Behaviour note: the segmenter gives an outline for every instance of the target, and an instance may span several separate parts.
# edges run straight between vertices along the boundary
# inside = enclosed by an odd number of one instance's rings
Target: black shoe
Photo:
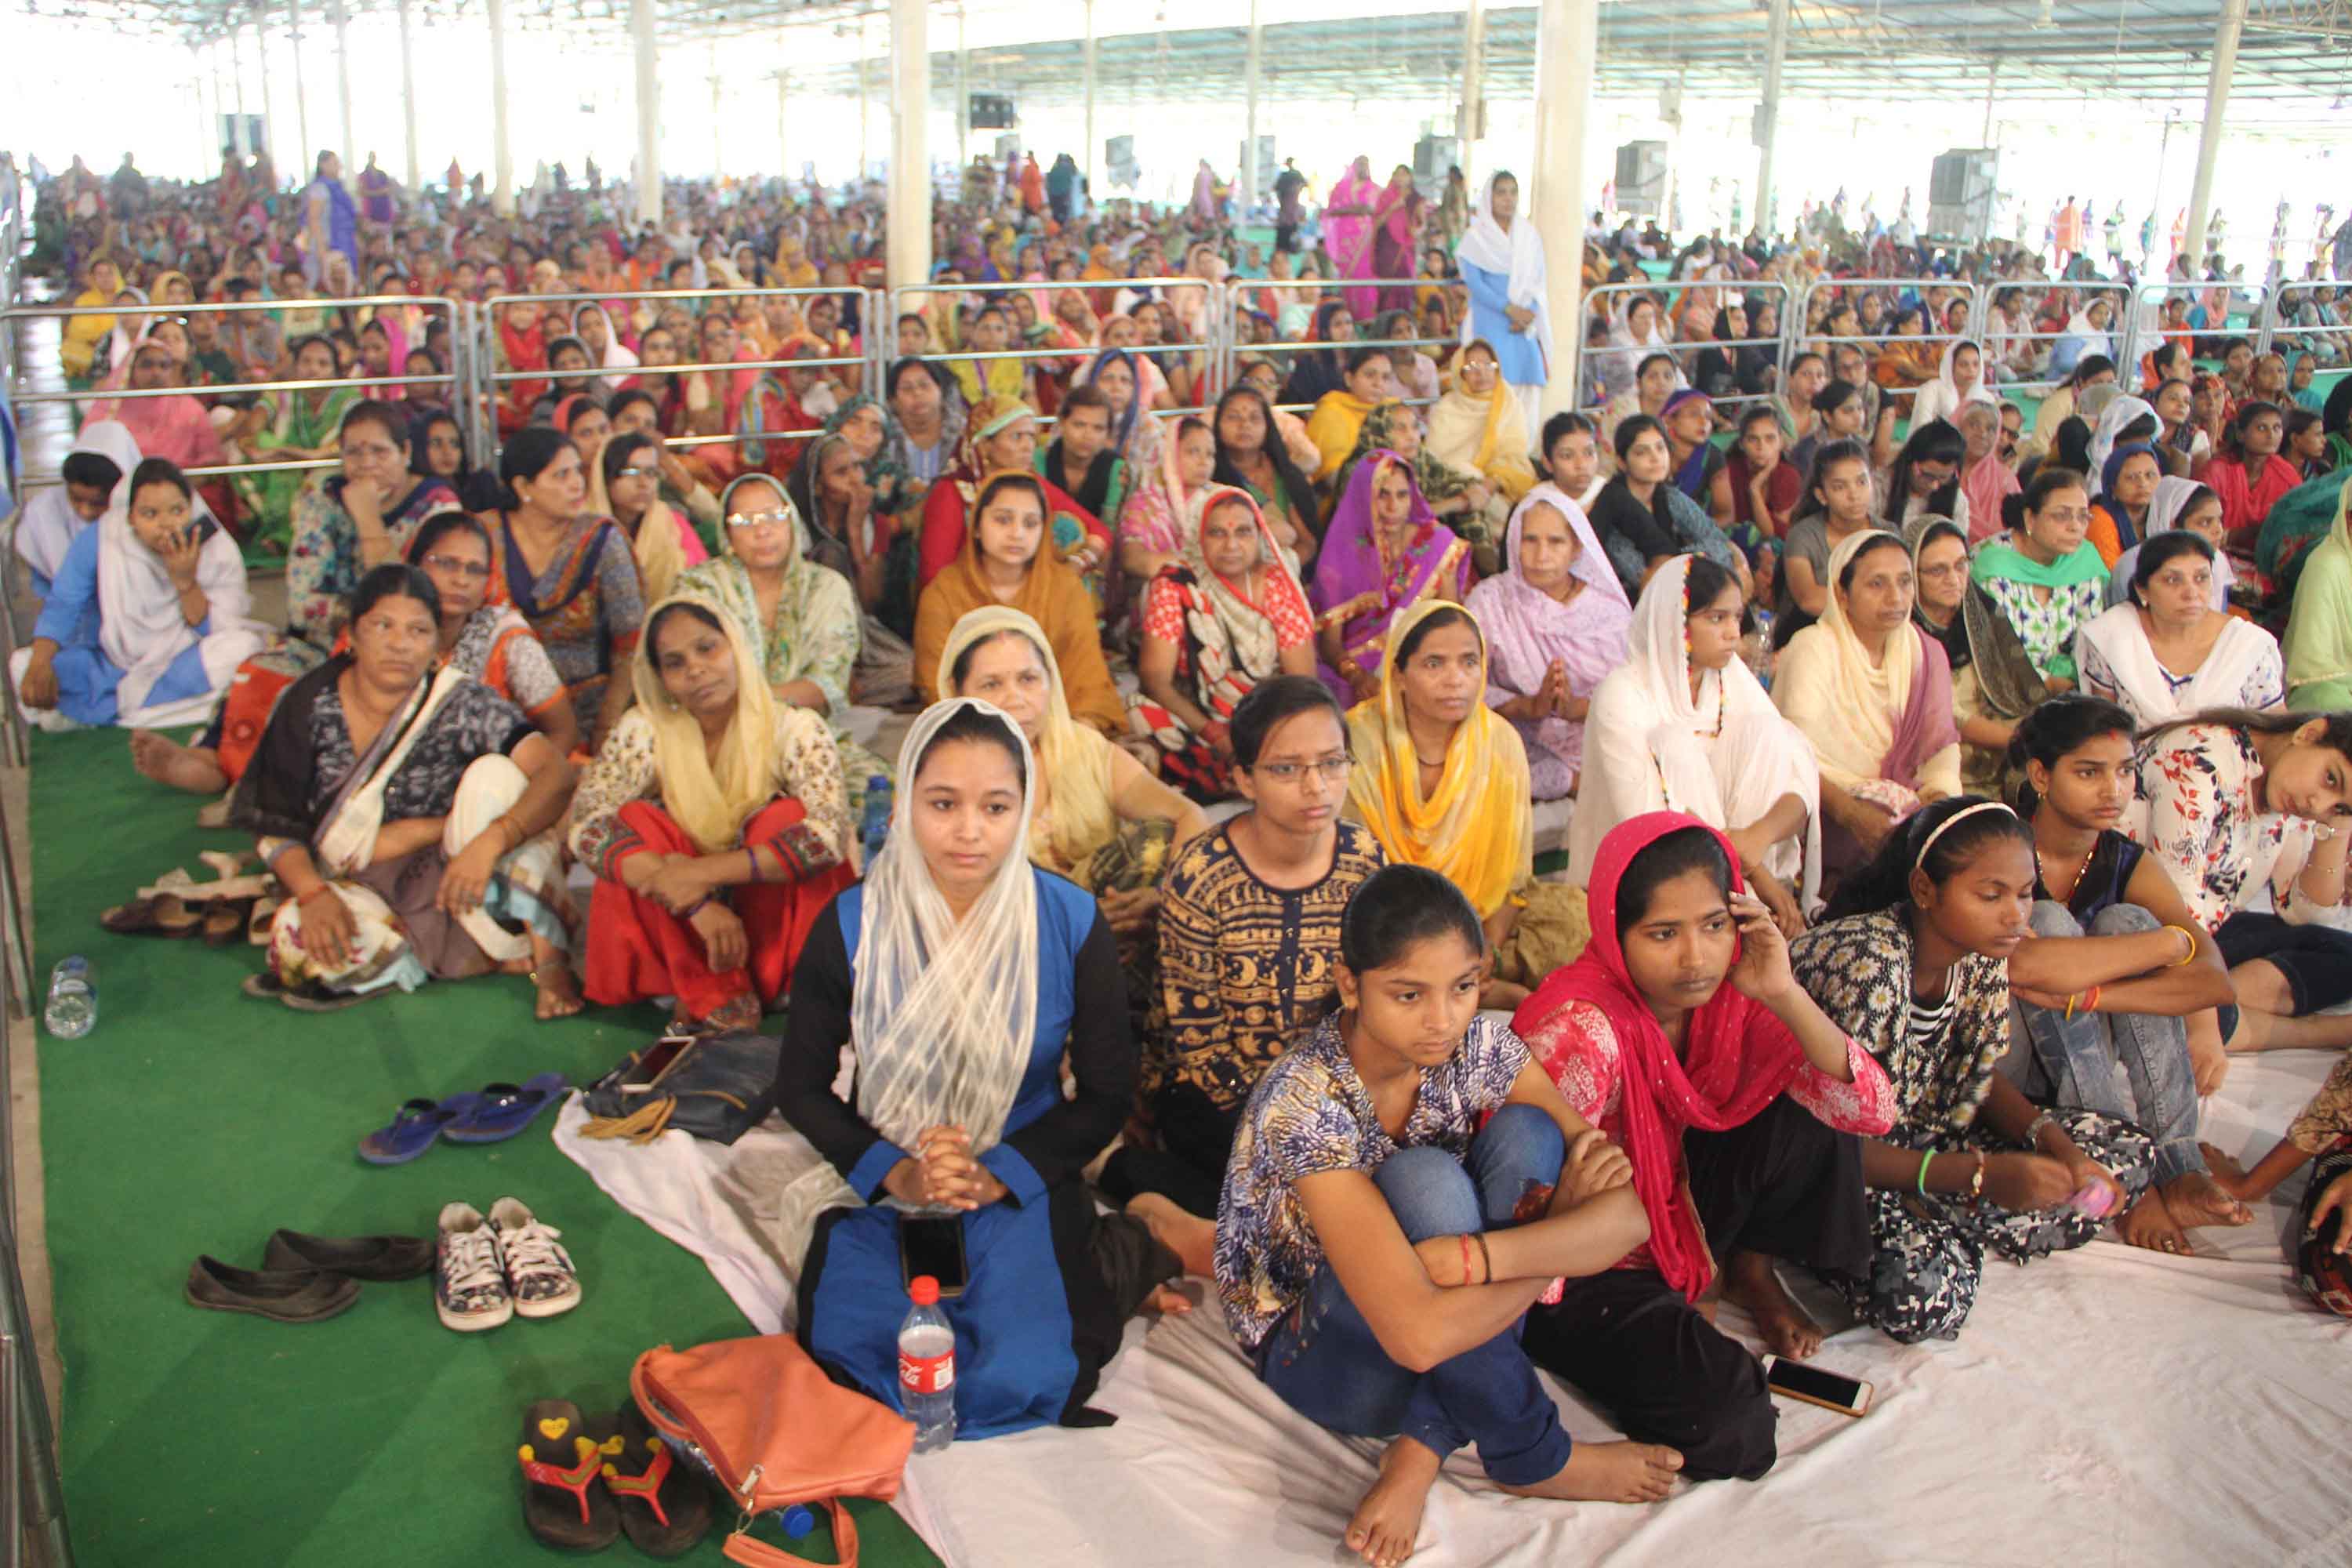
[[[357,1301],[361,1288],[353,1279],[312,1269],[252,1271],[222,1263],[209,1256],[200,1256],[191,1267],[184,1293],[189,1303],[212,1310],[246,1312],[283,1322],[299,1323],[323,1321],[345,1310]]]
[[[372,1282],[391,1282],[417,1278],[432,1270],[435,1243],[425,1238],[396,1236],[376,1236],[359,1237],[323,1237],[280,1228],[270,1236],[265,1253],[264,1268],[274,1271],[314,1270]]]

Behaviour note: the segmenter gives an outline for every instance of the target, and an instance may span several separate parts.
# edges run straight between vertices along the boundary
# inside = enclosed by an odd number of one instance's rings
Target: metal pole
[[[971,127],[971,100],[969,73],[970,56],[966,42],[966,6],[959,5],[957,11],[957,54],[956,71],[957,110],[956,115],[958,188],[970,162],[969,141]]]
[[[260,83],[260,99],[264,120],[262,146],[254,150],[268,152],[274,178],[279,178],[278,149],[282,149],[284,139],[282,123],[278,117],[275,100],[276,81],[268,66],[268,0],[257,0],[254,13],[257,39],[256,70]]]
[[[217,72],[205,69],[205,51],[202,46],[192,44],[190,47],[194,65],[189,81],[199,125],[198,153],[202,161],[199,164],[200,174],[207,170],[215,174],[226,173],[218,162],[220,146],[215,135],[217,114],[207,114],[206,99],[208,86],[212,101],[216,110],[220,96]]]
[[[347,39],[348,14],[347,0],[333,0],[332,19],[335,38],[341,140],[339,151],[346,179],[356,179],[355,140],[352,133],[352,119]]]
[[[236,118],[232,132],[233,144],[240,161],[250,158],[251,151],[244,92],[241,39],[242,23],[230,28],[231,59]]]
[[[2236,56],[2247,13],[2246,0],[2225,0],[2213,48],[2204,121],[2201,129],[2184,248],[2190,260],[2191,275],[2195,277],[2204,259],[2212,184]]]
[[[1091,197],[1097,173],[1097,144],[1096,135],[1096,109],[1097,77],[1097,49],[1096,35],[1094,0],[1084,0],[1085,25],[1083,84],[1084,88],[1084,134],[1085,143],[1082,163]]]
[[[1790,0],[1772,0],[1769,15],[1767,59],[1759,132],[1759,157],[1754,208],[1756,230],[1769,237],[1775,232],[1772,220],[1774,160],[1778,119],[1790,23]]]
[[[866,30],[864,14],[859,17],[857,78],[858,98],[858,165],[856,179],[856,184],[862,186],[870,171],[868,66],[866,48]],[[895,41],[897,0],[893,0],[893,37]],[[895,103],[892,111],[895,117],[897,110]]]
[[[1550,365],[1543,407],[1547,414],[1576,406],[1580,384],[1578,356],[1581,342],[1580,270],[1584,206],[1584,142],[1592,89],[1600,0],[1542,0],[1538,18],[1537,79],[1547,86],[1538,101],[1531,211],[1523,211],[1517,221],[1534,221],[1547,257],[1547,302],[1558,362]]]
[[[929,94],[929,60],[927,33],[928,0],[891,0],[889,12],[891,84],[891,146],[887,203],[887,274],[894,286],[919,285],[929,279],[932,190],[926,146]]]
[[[781,183],[789,180],[789,142],[786,121],[787,110],[788,74],[780,68],[776,73],[776,91],[777,131],[779,141],[778,179]],[[782,33],[780,28],[779,46],[782,59]]]
[[[311,143],[307,122],[307,96],[302,68],[300,21],[300,0],[289,0],[289,8],[295,92],[297,102],[297,129],[298,136],[297,168],[313,166],[316,150]]]
[[[709,70],[713,163],[712,170],[714,182],[724,179],[723,138],[721,129],[723,93],[723,81],[719,70],[716,39],[707,42],[707,54]]]
[[[516,212],[509,132],[509,97],[505,57],[503,21],[504,0],[487,0],[492,88],[495,189],[494,210],[502,216],[510,216]]]
[[[655,0],[631,0],[631,24],[635,51],[637,143],[635,183],[639,222],[658,224],[662,216],[663,186],[659,155],[659,85]]]
[[[1457,114],[1458,162],[1466,180],[1475,180],[1474,150],[1484,132],[1483,71],[1486,39],[1485,0],[1470,0],[1466,15],[1461,101]]]
[[[1995,103],[2000,70],[2000,60],[1997,56],[1989,66],[1983,127],[1979,146],[1989,149],[1994,147],[1993,135]]]
[[[413,200],[424,186],[420,154],[414,72],[410,0],[399,0],[398,14],[400,34],[404,132],[405,176],[410,195]]]
[[[1259,195],[1256,180],[1258,159],[1258,113],[1261,85],[1263,39],[1258,0],[1251,0],[1245,74],[1245,138],[1238,184],[1241,212],[1245,216],[1255,205]]]

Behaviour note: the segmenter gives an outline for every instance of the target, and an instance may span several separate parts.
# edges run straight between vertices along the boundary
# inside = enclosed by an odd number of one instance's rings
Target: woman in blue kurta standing
[[[1527,422],[1526,448],[1537,447],[1542,397],[1554,357],[1547,302],[1546,263],[1541,241],[1532,222],[1519,214],[1519,184],[1508,172],[1490,175],[1455,255],[1461,276],[1469,289],[1470,308],[1461,331],[1465,344],[1482,339],[1495,350],[1504,381],[1512,386]]]
[[[795,968],[776,1092],[781,1111],[809,1145],[785,1187],[778,1226],[784,1257],[800,1257],[798,1334],[814,1357],[877,1400],[898,1402],[897,1331],[908,1308],[898,1240],[903,1215],[960,1216],[968,1273],[962,1295],[940,1303],[955,1328],[958,1436],[988,1436],[1045,1424],[1101,1425],[1108,1419],[1085,1408],[1128,1317],[1145,1303],[1181,1310],[1184,1299],[1156,1287],[1183,1271],[1183,1262],[1136,1218],[1097,1215],[1081,1171],[1116,1135],[1134,1100],[1138,1069],[1115,941],[1092,896],[1026,859],[1035,763],[1017,725],[992,704],[961,698],[935,704],[916,721],[901,753],[901,786],[887,839],[860,884],[844,890],[818,919]],[[831,1089],[844,1042],[856,1052],[854,1103]],[[1066,1054],[1076,1089],[1066,1099],[1060,1076]]]

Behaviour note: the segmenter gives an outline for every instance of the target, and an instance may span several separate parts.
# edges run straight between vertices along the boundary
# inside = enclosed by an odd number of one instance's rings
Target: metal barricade
[[[2072,369],[2055,370],[2055,344],[2081,335],[2063,327],[2050,331],[2032,329],[2003,331],[1994,339],[1989,329],[1991,303],[2012,289],[2022,290],[2025,286],[2005,283],[1981,290],[1985,308],[1978,314],[1979,344],[1990,355],[1996,345],[2047,342],[2054,345],[2049,354],[2034,353],[2036,374],[2013,379],[1992,379],[1990,383],[1997,392],[2045,393],[2065,383]],[[2075,310],[2085,310],[2103,299],[2109,306],[2110,323],[2103,331],[2109,342],[2111,355],[2116,358],[2119,380],[2128,363],[2126,322],[2131,310],[2130,289],[2126,284],[2103,282],[2053,283],[2048,291],[2071,290],[2078,296]]]
[[[2308,280],[2284,283],[2270,291],[2260,318],[2259,352],[2285,354],[2292,368],[2294,355],[2313,348],[2313,339],[2333,339],[2339,350],[2336,369],[2352,361],[2352,321],[2341,321],[2315,325],[2300,325],[2292,319],[2298,300],[2308,298],[2316,302],[2317,292],[2326,290],[2336,296],[2334,305],[2341,312],[2352,296],[2352,282]]]
[[[1969,302],[1966,336],[1980,342],[1986,317],[1984,292],[1979,286],[1942,279],[1821,279],[1810,282],[1800,293],[1794,306],[1796,320],[1789,326],[1784,374],[1803,352],[1832,352],[1840,345],[1882,346],[1904,338],[1892,331],[1840,335],[1811,331],[1812,308],[1818,298],[1875,291],[1896,293],[1904,289],[1937,290],[1966,297]],[[1949,342],[1955,337],[1937,316],[1923,341]]]
[[[2224,321],[2205,327],[2182,329],[2196,337],[2217,338],[2245,335],[2252,343],[2258,332],[2253,325],[2242,333],[2232,332],[2227,322],[2227,302],[2249,292],[2255,324],[2267,321],[2273,295],[2267,286],[2208,280],[2141,283],[2132,289],[2128,319],[2123,325],[2118,367],[2118,382],[2130,386],[2141,381],[2138,369],[2142,359],[2153,352],[2168,334],[2159,317],[2165,300],[2186,297],[2193,301],[2219,289],[2225,297]]]
[[[453,355],[457,353],[463,320],[459,301],[450,297],[395,295],[320,300],[210,302],[127,307],[113,306],[13,305],[0,311],[0,338],[8,342],[10,362],[21,372],[26,364],[16,344],[20,322],[35,319],[109,316],[121,318],[305,313],[361,309],[415,308],[442,310],[450,320]],[[16,407],[85,405],[102,400],[124,402],[177,396],[223,398],[270,393],[341,389],[362,381],[369,387],[448,386],[455,406],[463,401],[464,372],[454,367],[434,375],[340,376],[326,382],[296,380],[242,382],[222,385],[110,390],[26,391],[24,376],[11,382],[11,399]],[[336,467],[336,458],[283,461],[250,461],[191,467],[184,471],[193,479],[261,473],[312,470]],[[52,469],[26,473],[26,489],[62,483],[61,471]]]
[[[953,282],[900,286],[889,291],[889,326],[894,341],[898,319],[914,313],[929,321],[932,312],[927,307],[942,297],[1014,295],[1024,292],[1058,295],[1068,290],[1087,294],[1190,287],[1202,290],[1208,306],[1207,330],[1202,340],[1169,342],[1134,347],[1132,353],[1198,355],[1202,365],[1196,390],[1217,386],[1228,330],[1217,285],[1198,277],[1176,276],[1142,279],[996,282]],[[1096,347],[1010,347],[1001,351],[944,350],[935,346],[919,357],[935,364],[976,363],[1009,360],[1045,364],[1093,359],[1100,351]],[[1193,403],[1156,412],[1179,416],[1205,414],[1207,404],[1197,398]],[[1052,426],[1053,417],[1039,416],[1040,428]]]
[[[1772,389],[1760,393],[1738,392],[1712,398],[1717,408],[1763,402],[1786,380],[1790,358],[1792,289],[1776,280],[1715,279],[1670,281],[1651,280],[1598,285],[1582,291],[1582,313],[1579,323],[1580,378],[1598,372],[1605,355],[1623,356],[1625,349],[1590,346],[1591,329],[1597,320],[1614,320],[1607,302],[1621,298],[1643,297],[1657,304],[1663,321],[1675,300],[1687,291],[1710,289],[1751,311],[1759,302],[1769,302],[1774,308],[1777,330],[1769,335],[1669,342],[1664,348],[1636,348],[1628,371],[1637,370],[1640,361],[1658,353],[1670,353],[1685,380],[1696,384],[1694,368],[1696,356],[1709,349],[1769,348],[1774,352]],[[1611,398],[1605,394],[1596,401],[1585,401],[1582,384],[1578,385],[1578,407],[1588,410],[1603,408]]]
[[[1232,279],[1226,284],[1225,320],[1228,329],[1220,384],[1229,387],[1239,378],[1241,356],[1245,353],[1265,358],[1281,367],[1281,360],[1302,353],[1334,349],[1351,351],[1363,348],[1441,348],[1459,346],[1463,339],[1457,334],[1443,337],[1352,337],[1336,344],[1317,340],[1284,340],[1244,344],[1240,340],[1240,321],[1251,308],[1246,302],[1248,295],[1267,291],[1296,293],[1314,303],[1357,289],[1451,288],[1456,280],[1426,279]],[[1413,406],[1429,406],[1436,399],[1402,395],[1396,400]],[[1282,412],[1306,413],[1312,405],[1276,404]],[[1419,315],[1415,307],[1394,307],[1409,315]],[[1374,317],[1392,313],[1376,309]]]
[[[499,295],[474,308],[475,317],[468,341],[473,359],[472,377],[484,430],[482,447],[494,464],[498,448],[496,410],[506,387],[530,381],[552,383],[557,374],[547,368],[526,370],[499,369],[496,331],[498,313],[511,305],[596,305],[607,311],[616,300],[632,303],[669,301],[785,298],[813,300],[860,296],[863,334],[856,353],[792,359],[705,362],[698,358],[639,369],[635,374],[681,374],[853,368],[859,371],[862,384],[870,388],[874,363],[874,331],[868,320],[877,291],[846,287],[726,288],[610,292]],[[807,437],[811,432],[763,428],[756,424],[750,429],[738,428],[716,435],[669,437],[665,443],[671,450],[772,437]],[[576,374],[594,380],[605,373],[593,364]]]

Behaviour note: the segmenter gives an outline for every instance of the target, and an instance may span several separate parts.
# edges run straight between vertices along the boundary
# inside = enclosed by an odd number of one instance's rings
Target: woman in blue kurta
[[[1133,1102],[1138,1068],[1114,938],[1090,894],[1026,860],[1034,763],[1017,726],[993,705],[964,698],[936,704],[917,721],[901,752],[901,785],[888,837],[860,885],[844,890],[818,919],[795,969],[777,1084],[778,1109],[810,1146],[782,1194],[777,1239],[783,1257],[799,1258],[798,1334],[813,1356],[877,1399],[898,1402],[897,1332],[908,1307],[898,1240],[903,1215],[952,1215],[961,1221],[968,1271],[963,1294],[941,1303],[955,1330],[958,1436],[982,1437],[1046,1424],[1097,1425],[1108,1418],[1085,1408],[1128,1317],[1147,1300],[1173,1310],[1183,1299],[1154,1289],[1184,1266],[1139,1219],[1097,1215],[1081,1171],[1115,1136]],[[845,1042],[856,1052],[854,1102],[845,1104],[831,1089]],[[1066,1053],[1076,1090],[1066,1099],[1060,1076]]]
[[[1498,172],[1489,177],[1476,205],[1471,225],[1456,249],[1456,262],[1471,300],[1462,333],[1464,344],[1481,339],[1492,347],[1499,363],[1502,380],[1512,386],[1527,422],[1525,447],[1538,447],[1542,395],[1554,357],[1547,301],[1546,263],[1541,241],[1531,220],[1519,214],[1519,185],[1512,174]]]

